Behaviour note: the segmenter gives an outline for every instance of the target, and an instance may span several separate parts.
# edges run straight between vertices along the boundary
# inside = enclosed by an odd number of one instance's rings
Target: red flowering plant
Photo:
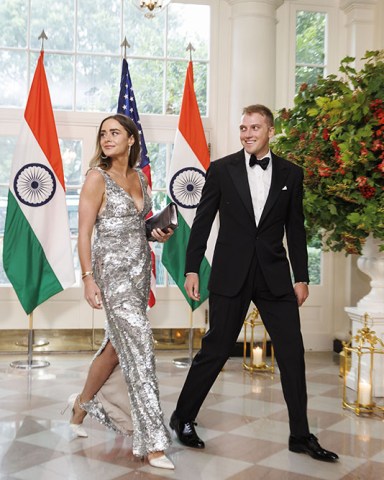
[[[364,66],[359,72],[350,65],[355,60],[349,56],[342,60],[340,68],[343,78],[332,75],[319,79],[317,85],[302,84],[291,109],[282,108],[276,116],[276,138],[273,144],[274,151],[303,167],[305,175],[304,207],[309,240],[323,236],[323,249],[359,254],[366,237],[370,234],[382,241],[380,249],[384,249],[384,50],[365,53]]]

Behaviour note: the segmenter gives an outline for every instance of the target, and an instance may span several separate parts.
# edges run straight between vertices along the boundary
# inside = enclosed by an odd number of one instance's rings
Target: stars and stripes
[[[122,70],[120,86],[120,91],[117,112],[128,116],[133,120],[139,131],[141,151],[141,159],[139,167],[141,168],[148,181],[148,193],[151,194],[152,185],[151,176],[150,162],[144,136],[142,129],[137,107],[131,79],[128,67],[128,61],[124,58],[122,62]],[[155,294],[156,282],[156,270],[155,255],[152,248],[151,249],[152,265],[151,288],[148,306],[151,307],[155,304],[156,300]]]

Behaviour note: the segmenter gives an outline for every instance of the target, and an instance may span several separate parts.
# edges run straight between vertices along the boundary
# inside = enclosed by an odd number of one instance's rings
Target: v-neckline
[[[144,192],[143,183],[140,175],[138,171],[136,169],[135,172],[139,179],[139,181],[141,188],[142,198],[141,196],[142,203],[142,207],[140,210],[138,207],[133,196],[129,193],[111,177],[111,176],[106,170],[105,172],[115,185],[118,187],[131,199],[134,206],[138,214],[141,214],[144,210],[145,205],[143,204],[145,203]]]

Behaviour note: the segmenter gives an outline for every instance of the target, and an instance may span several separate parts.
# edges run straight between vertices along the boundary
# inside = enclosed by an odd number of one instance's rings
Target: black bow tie
[[[252,167],[256,165],[259,165],[265,171],[269,163],[269,157],[264,157],[264,158],[260,160],[259,161],[253,153],[250,157],[249,162],[249,166]]]

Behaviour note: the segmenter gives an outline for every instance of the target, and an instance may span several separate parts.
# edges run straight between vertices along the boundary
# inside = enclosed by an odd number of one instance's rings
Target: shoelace
[[[195,433],[194,428],[195,424],[196,425],[198,424],[195,422],[189,422],[184,424],[183,434],[190,435]]]

